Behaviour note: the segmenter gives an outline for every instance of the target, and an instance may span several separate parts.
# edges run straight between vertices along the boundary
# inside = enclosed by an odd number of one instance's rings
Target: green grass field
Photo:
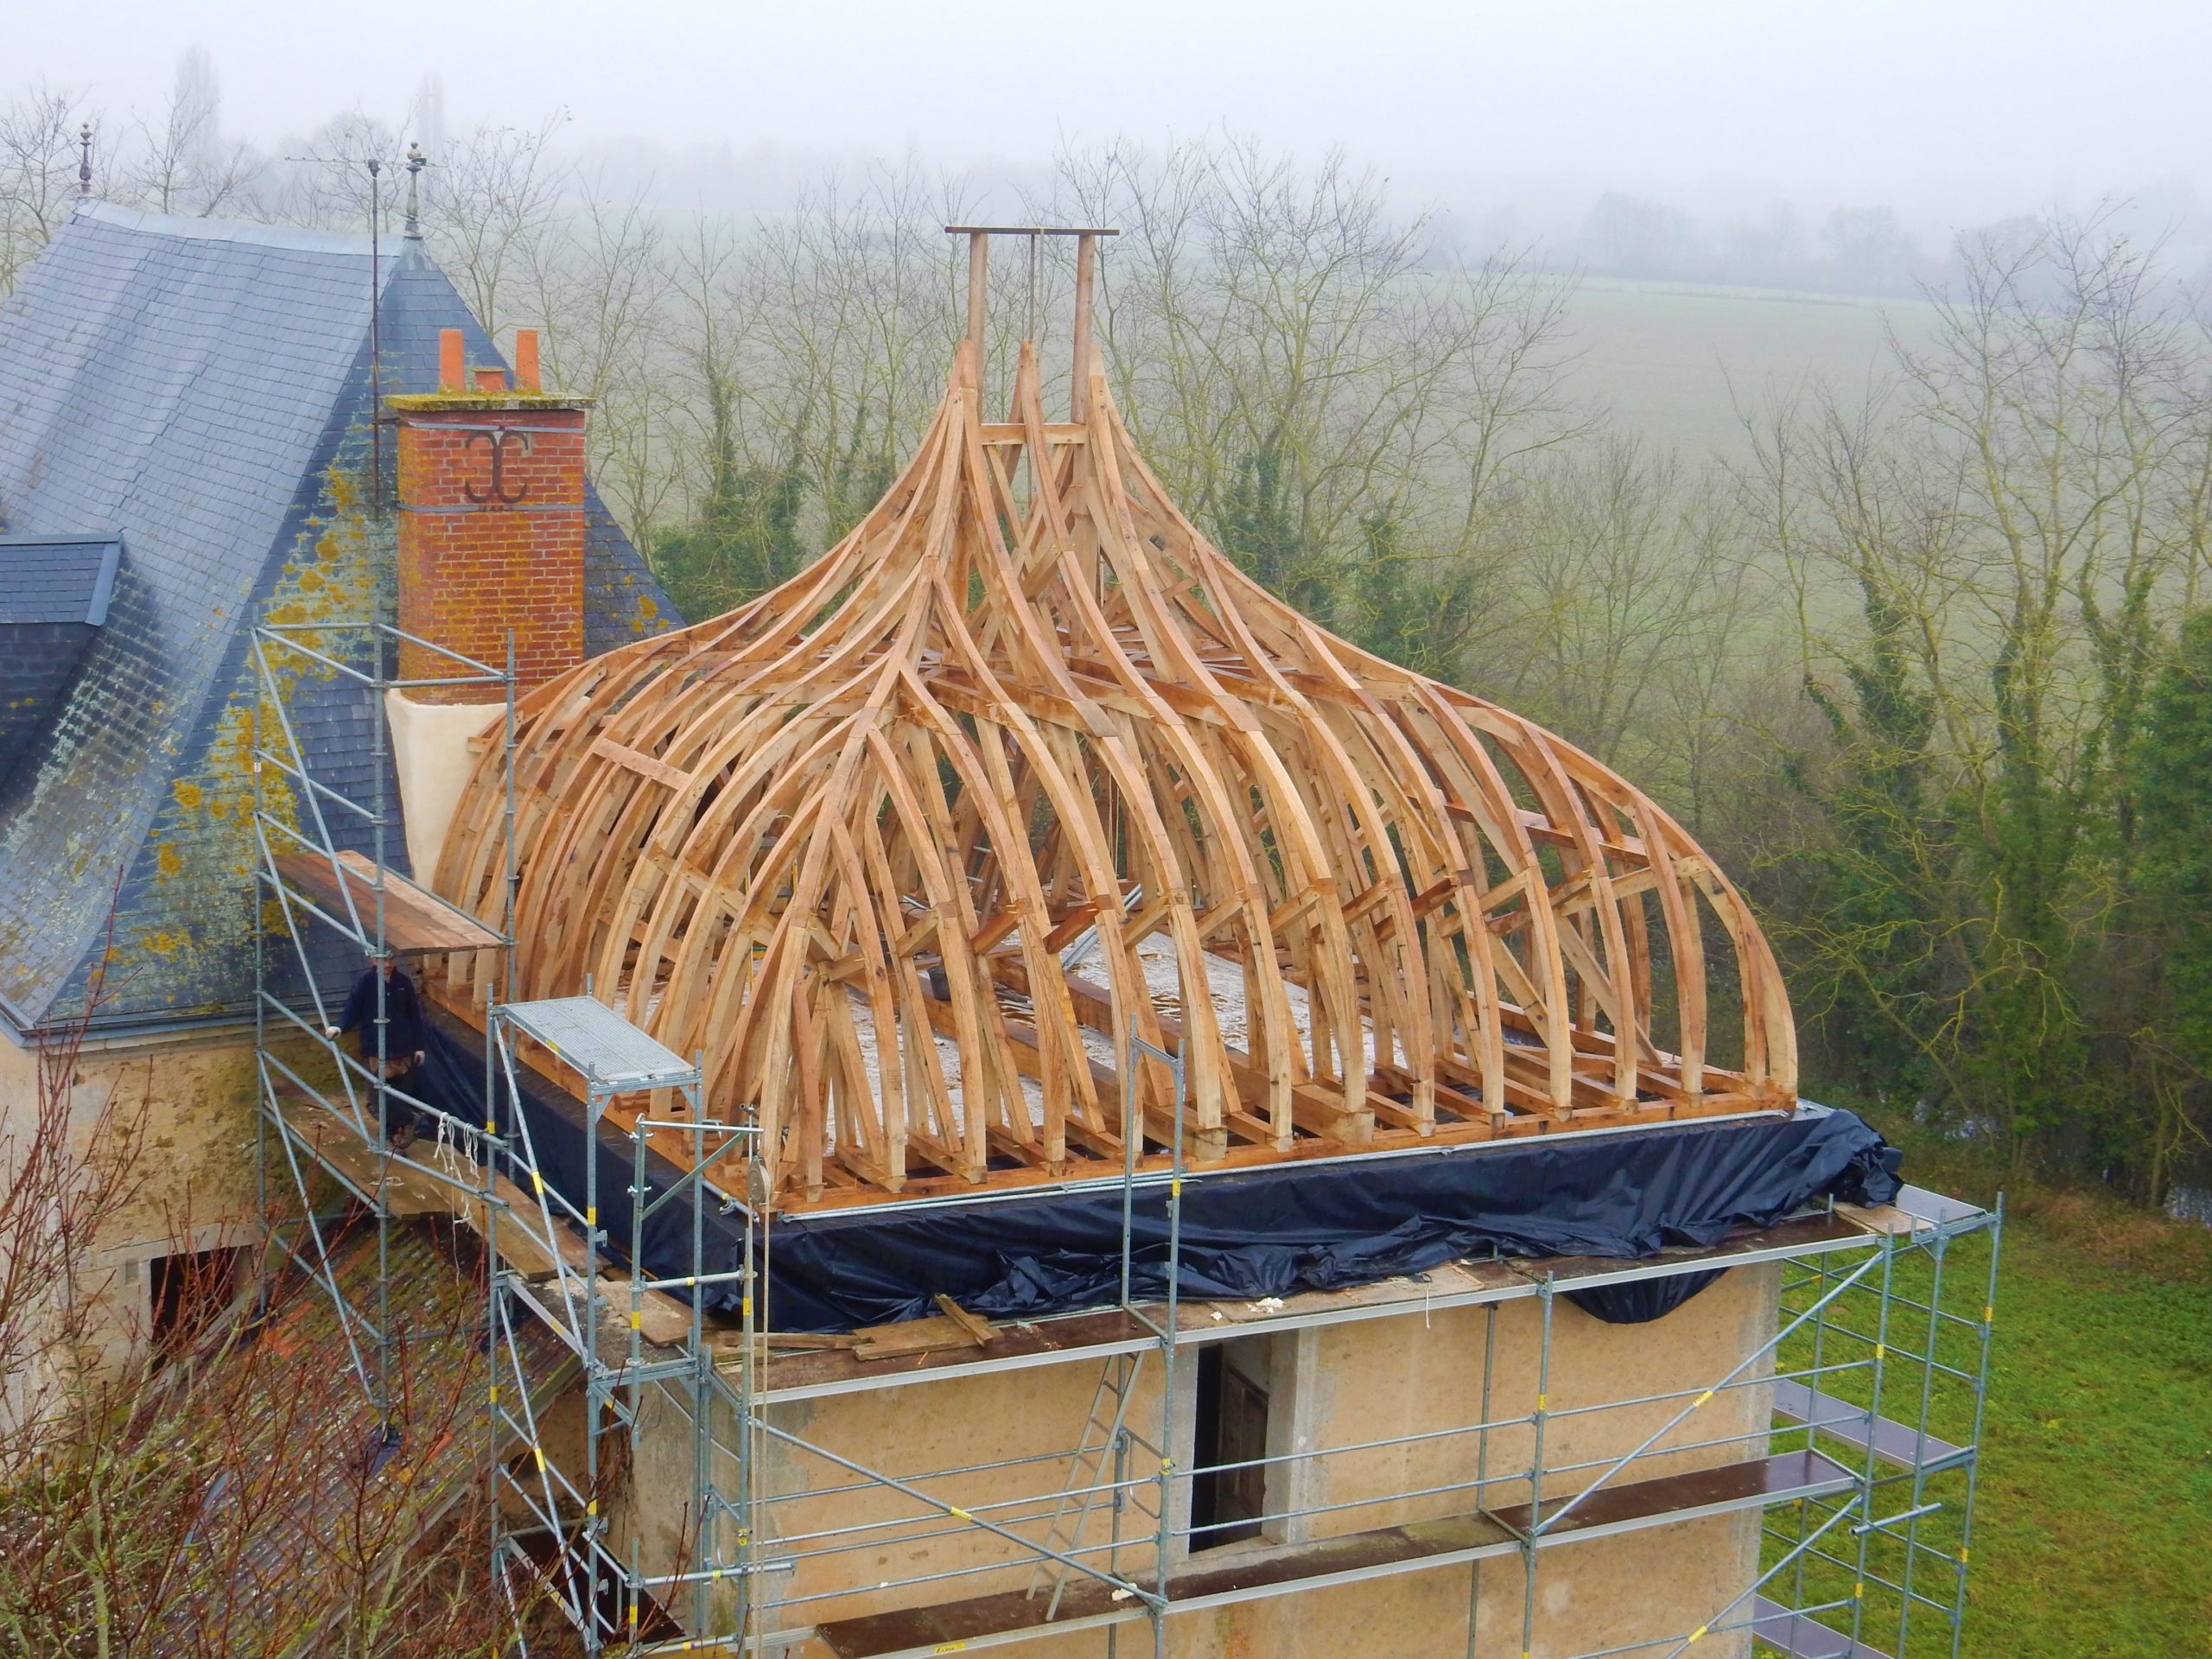
[[[2029,1191],[2012,1204],[2004,1231],[1962,1653],[1981,1659],[2079,1659],[2088,1656],[2212,1656],[2212,1230],[2139,1212],[2102,1197]],[[1908,1147],[1908,1178],[1987,1203],[1995,1184],[1968,1163]],[[1968,1431],[1965,1390],[1938,1395],[1932,1430],[1960,1439]],[[1944,1620],[1918,1611],[1909,1654],[1948,1652]],[[1895,1599],[1870,1602],[1865,1639],[1888,1652]],[[1808,1574],[1817,1597],[1848,1597],[1849,1573]],[[1943,1513],[1925,1524],[1924,1540],[1955,1549],[1955,1517]],[[1955,1332],[1941,1357],[1964,1368],[1978,1340]],[[1898,1281],[1907,1295],[1925,1295],[1925,1266],[1915,1264]],[[1922,1586],[1937,1591],[1945,1561],[1923,1553]],[[1877,1551],[1873,1566],[1894,1581],[1903,1553]],[[1953,1268],[1971,1275],[1986,1258],[1969,1249]],[[1955,1504],[1959,1488],[1937,1483],[1928,1494]],[[1884,1404],[1885,1415],[1910,1416],[1910,1400]],[[1809,1363],[1802,1342],[1783,1363]],[[1827,1360],[1850,1357],[1832,1344]]]
[[[1675,448],[1690,463],[1743,458],[1748,444],[1738,407],[1753,410],[1818,378],[1842,394],[1858,394],[1885,380],[1890,363],[1887,339],[1892,327],[1909,346],[1924,343],[1933,330],[1932,311],[1924,302],[1589,278],[1580,284],[1569,308],[1566,343],[1578,353],[1568,383],[1578,397],[1611,408],[1620,427],[1656,447]]]

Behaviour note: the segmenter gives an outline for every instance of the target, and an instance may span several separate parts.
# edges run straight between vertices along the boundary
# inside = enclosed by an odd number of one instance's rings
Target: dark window
[[[151,1310],[150,1342],[156,1363],[165,1363],[190,1351],[219,1316],[229,1307],[237,1290],[239,1260],[245,1252],[236,1249],[219,1249],[156,1257],[149,1264]]]
[[[1260,1517],[1266,1513],[1266,1465],[1259,1461],[1267,1456],[1268,1392],[1252,1373],[1265,1374],[1261,1343],[1209,1343],[1198,1350],[1194,1451],[1190,1546],[1193,1552],[1260,1536]]]

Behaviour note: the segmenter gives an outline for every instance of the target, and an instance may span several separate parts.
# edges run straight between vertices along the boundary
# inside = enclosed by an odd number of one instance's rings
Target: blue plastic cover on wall
[[[1177,1288],[1187,1299],[1248,1300],[1349,1287],[1465,1258],[1587,1255],[1640,1259],[1669,1246],[1710,1247],[1738,1230],[1767,1228],[1827,1198],[1885,1204],[1897,1192],[1899,1154],[1852,1113],[1807,1104],[1794,1114],[1397,1152],[1196,1176],[1185,1182]],[[1118,1182],[949,1201],[887,1213],[865,1208],[774,1222],[766,1302],[771,1329],[834,1332],[928,1314],[941,1293],[987,1318],[1027,1318],[1112,1305],[1119,1294],[1123,1213]],[[536,1077],[526,1079],[524,1109],[542,1173],[582,1208],[586,1163],[581,1106]],[[430,1066],[440,1103],[469,1121],[481,1122],[482,1052],[474,1034],[440,1016]],[[1612,1323],[1649,1320],[1670,1311],[1718,1274],[1700,1273],[1572,1293],[1576,1305]],[[1164,1179],[1138,1186],[1131,1217],[1134,1296],[1154,1300],[1166,1292],[1168,1192]],[[598,1200],[612,1255],[626,1258],[631,1233],[632,1142],[626,1135],[601,1131]],[[691,1273],[689,1201],[667,1206],[647,1226],[645,1267],[656,1277]],[[733,1270],[741,1263],[742,1227],[709,1207],[705,1273]],[[709,1307],[734,1313],[741,1290],[734,1282],[709,1290]],[[664,1191],[677,1172],[657,1157],[647,1166],[652,1192]]]

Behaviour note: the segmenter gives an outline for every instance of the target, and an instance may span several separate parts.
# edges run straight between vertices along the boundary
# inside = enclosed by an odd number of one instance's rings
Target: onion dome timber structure
[[[1508,710],[1360,651],[1267,593],[1206,541],[1134,449],[1088,340],[1092,239],[1079,243],[1071,416],[1046,419],[1034,346],[1023,344],[1005,419],[986,419],[981,389],[982,238],[971,257],[969,327],[942,402],[906,469],[867,517],[801,575],[723,616],[609,652],[535,689],[518,706],[514,756],[516,998],[593,993],[679,1053],[703,1055],[711,1118],[756,1110],[785,1211],[1120,1172],[1134,1133],[1140,1162],[1160,1160],[1179,1112],[1186,1159],[1236,1164],[1792,1107],[1795,1033],[1777,963],[1743,897],[1667,812],[1597,760]],[[498,743],[476,765],[439,859],[438,892],[497,927],[506,922],[505,771]],[[481,1001],[491,955],[453,957],[444,995],[458,1007]],[[1180,1058],[1182,1077],[1138,1048],[1131,1034]],[[1133,1066],[1137,1123],[1123,1121]]]

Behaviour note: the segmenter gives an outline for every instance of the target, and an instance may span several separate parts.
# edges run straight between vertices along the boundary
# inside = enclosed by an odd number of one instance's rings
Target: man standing
[[[396,956],[387,951],[359,977],[353,987],[339,1024],[326,1028],[333,1039],[346,1032],[358,1032],[358,1052],[364,1065],[379,1074],[391,1088],[421,1098],[427,1039],[415,982],[397,963]],[[435,1129],[439,1120],[403,1101],[393,1102],[398,1121],[390,1123],[391,1143],[395,1150],[404,1150],[421,1133]],[[380,980],[384,1022],[378,1024]]]

